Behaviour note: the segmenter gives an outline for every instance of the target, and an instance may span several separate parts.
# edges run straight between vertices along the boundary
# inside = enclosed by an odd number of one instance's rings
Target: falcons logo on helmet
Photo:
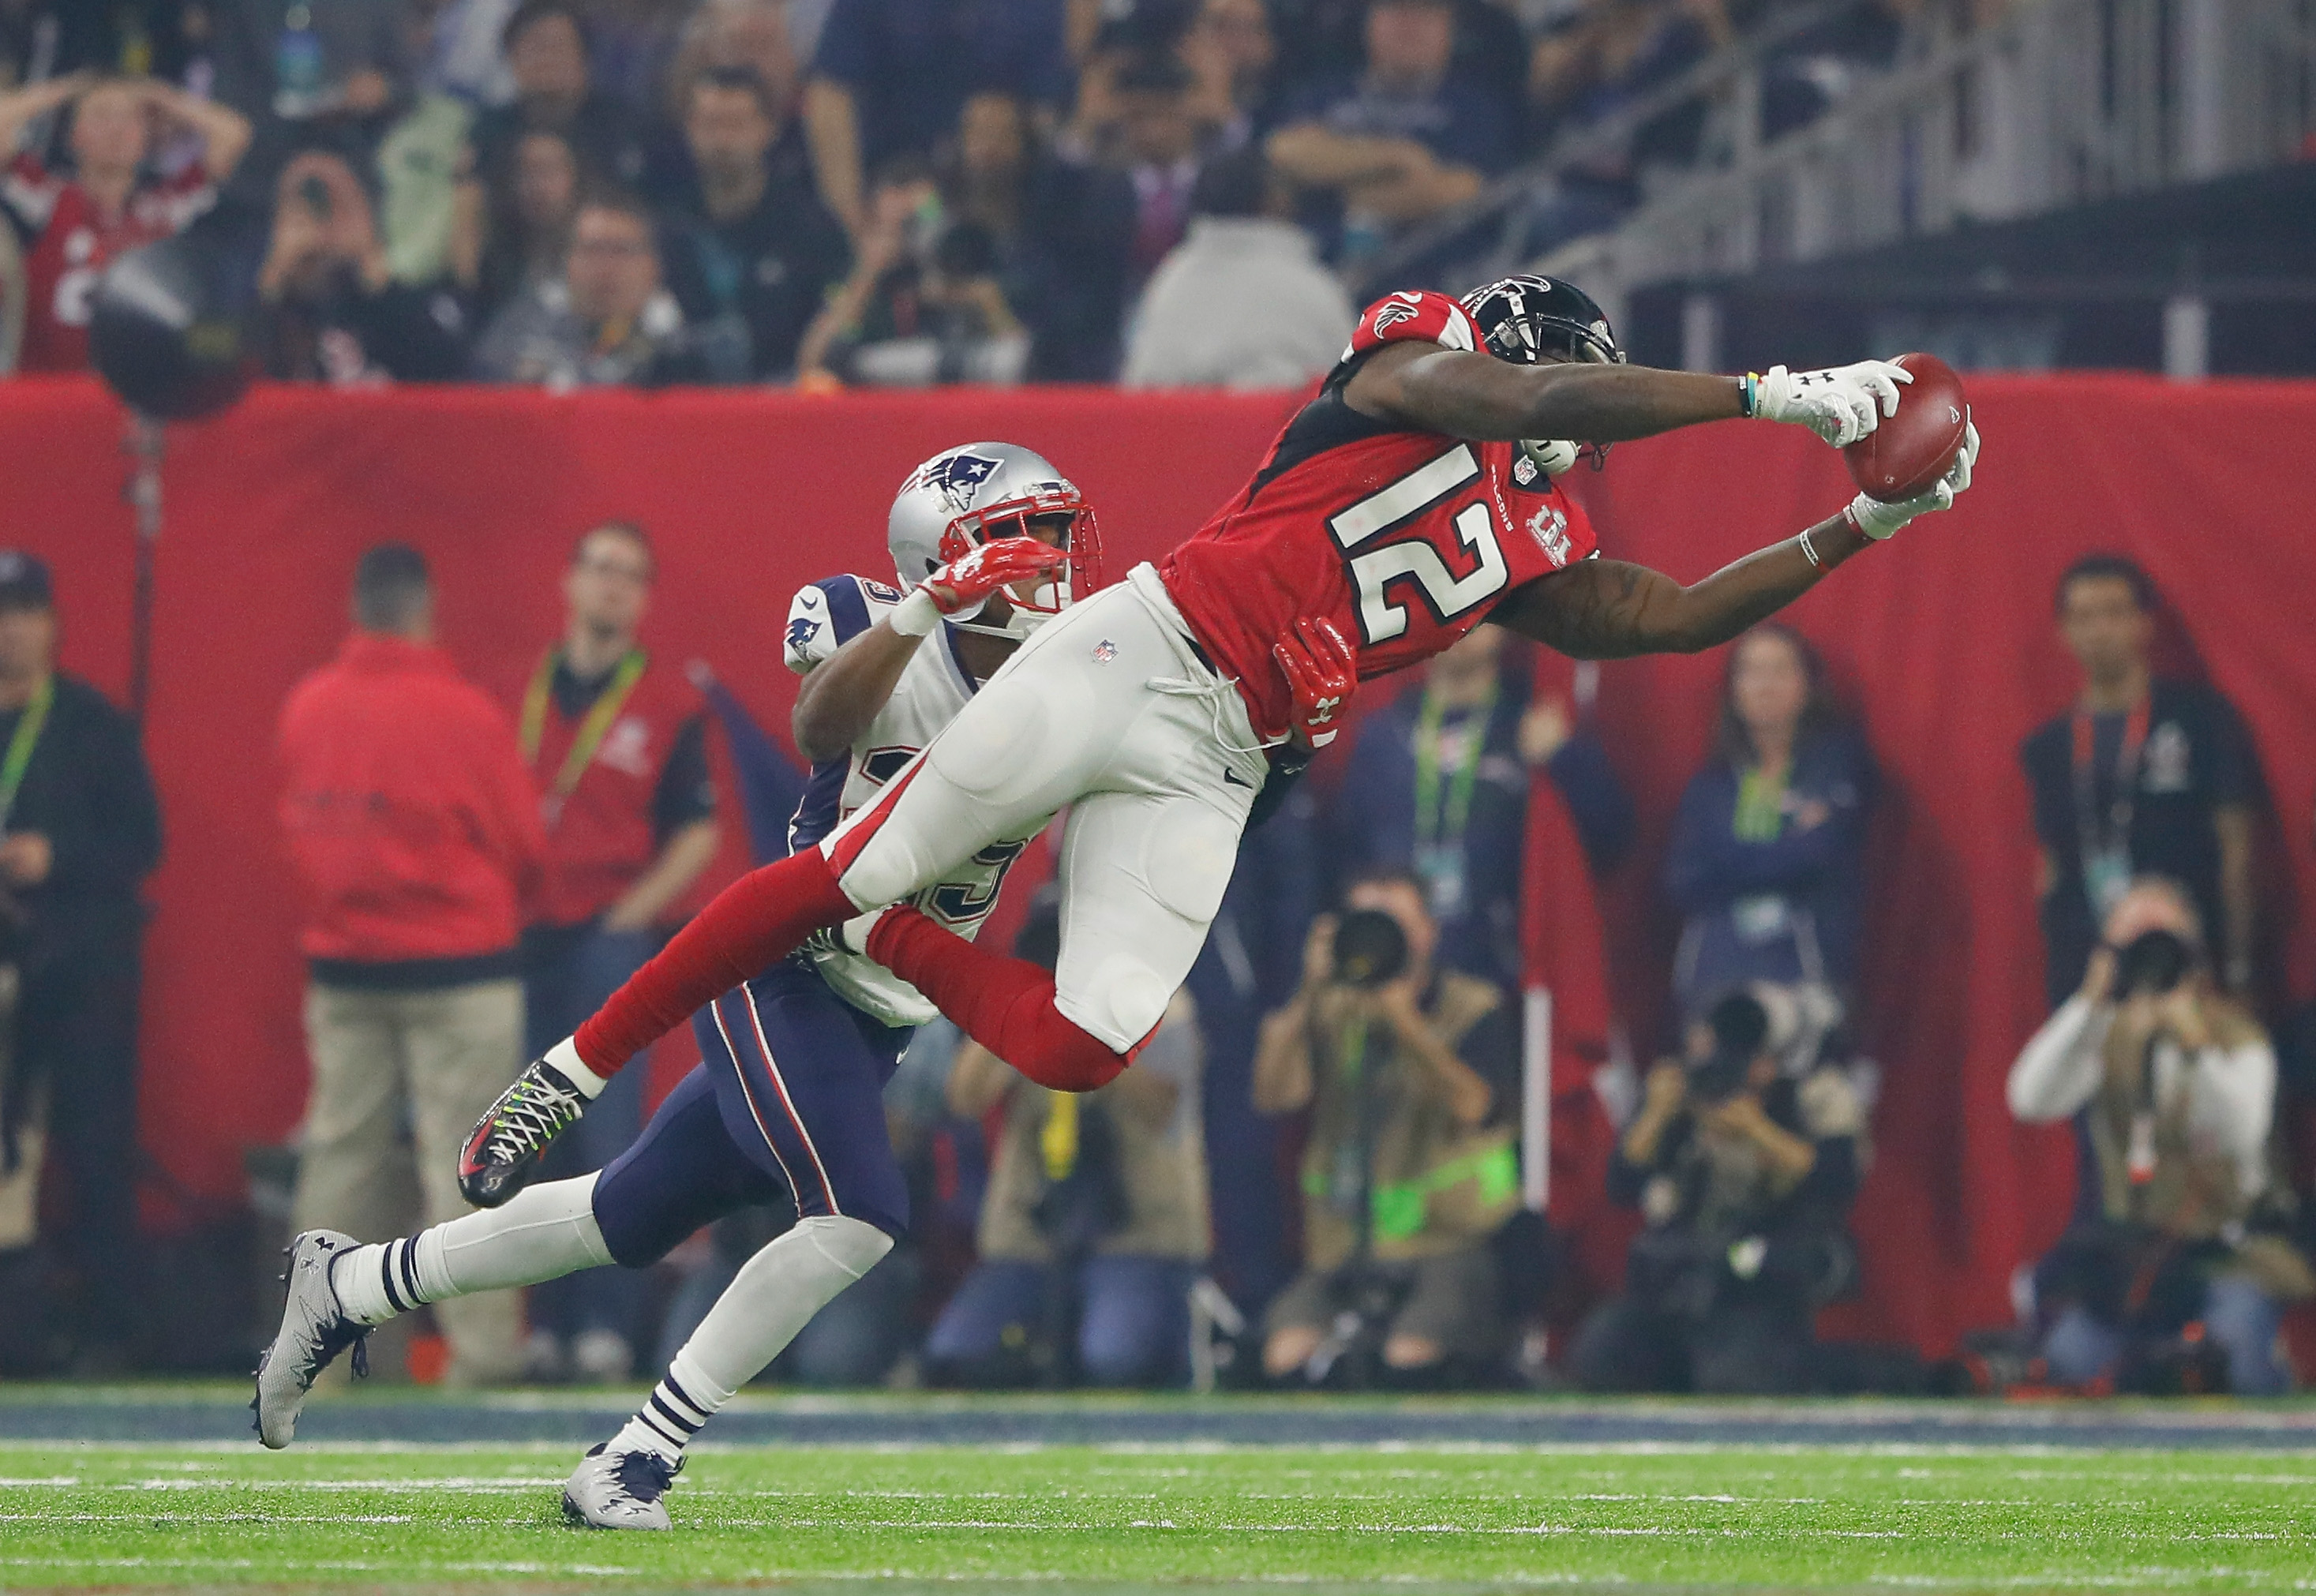
[[[1417,316],[1419,306],[1413,297],[1403,294],[1397,296],[1376,313],[1373,323],[1374,333],[1378,336],[1387,333],[1390,328],[1403,322],[1412,320]]]
[[[953,514],[962,514],[969,509],[979,489],[999,468],[1001,462],[990,458],[962,451],[937,459],[923,468],[914,486],[928,486],[938,492]]]

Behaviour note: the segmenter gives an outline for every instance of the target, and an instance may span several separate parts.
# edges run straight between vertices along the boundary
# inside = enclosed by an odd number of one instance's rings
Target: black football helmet
[[[1626,360],[1600,307],[1587,294],[1566,281],[1516,273],[1472,290],[1461,299],[1488,352],[1511,363],[1533,365],[1547,358],[1590,363],[1624,363]]]

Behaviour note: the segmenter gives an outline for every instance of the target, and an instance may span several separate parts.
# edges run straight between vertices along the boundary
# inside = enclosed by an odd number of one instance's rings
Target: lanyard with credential
[[[2095,736],[2092,715],[2079,706],[2071,718],[2072,746],[2071,762],[2082,856],[2087,860],[2096,851],[2126,848],[2133,815],[2139,760],[2150,731],[2151,710],[2150,697],[2143,695],[2128,713],[2116,762],[2114,791],[2104,830],[2096,806]]]
[[[7,745],[4,760],[0,758],[0,834],[4,834],[20,789],[43,730],[55,698],[54,677],[44,677],[28,701]]]
[[[583,718],[544,802],[549,825],[558,817],[562,804],[575,790],[645,669],[648,659],[644,650],[633,649],[621,660],[610,681]],[[521,750],[527,765],[535,763],[541,745],[555,673],[563,660],[562,651],[553,648],[542,659],[526,691],[520,730]]]
[[[1465,722],[1469,729],[1443,802],[1440,789],[1439,744],[1444,708],[1427,695],[1421,710],[1415,742],[1416,764],[1415,826],[1417,843],[1460,849],[1465,831],[1488,728],[1498,691],[1492,684]]]

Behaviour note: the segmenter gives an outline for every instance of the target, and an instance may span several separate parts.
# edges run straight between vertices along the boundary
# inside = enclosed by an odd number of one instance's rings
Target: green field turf
[[[1856,1449],[1631,1447],[1618,1449],[1089,1448],[700,1449],[671,1500],[677,1531],[662,1537],[568,1529],[557,1510],[568,1448],[328,1446],[274,1455],[236,1446],[12,1444],[0,1485],[0,1587],[182,1584],[696,1585],[748,1581],[1034,1582],[1035,1591],[1254,1581],[1404,1590],[1578,1585],[1972,1590],[2316,1590],[2316,1457],[2306,1453],[1859,1448]]]

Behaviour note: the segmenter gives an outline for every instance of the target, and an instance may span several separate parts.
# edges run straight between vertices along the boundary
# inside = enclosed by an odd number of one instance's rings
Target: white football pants
[[[1145,564],[1042,627],[912,762],[820,845],[846,895],[864,911],[898,901],[937,881],[996,839],[1025,835],[1068,806],[1059,859],[1061,940],[1056,1005],[1064,1017],[1120,1053],[1154,1030],[1198,955],[1230,879],[1241,835],[1269,766],[1236,689],[1193,652],[1188,629],[1153,568]]]

